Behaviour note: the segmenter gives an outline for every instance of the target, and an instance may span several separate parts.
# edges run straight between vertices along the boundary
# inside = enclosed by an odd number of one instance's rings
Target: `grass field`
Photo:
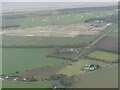
[[[106,35],[108,36],[118,38],[119,36],[118,37],[118,32],[110,32]]]
[[[106,33],[107,36],[112,37],[118,38],[119,37],[118,34],[118,25],[116,24],[112,24],[111,27],[108,28],[109,32]]]
[[[53,24],[60,25],[65,25],[79,23],[83,22],[88,19],[93,18],[98,18],[102,17],[109,16],[112,14],[114,14],[117,12],[113,11],[109,11],[111,10],[107,11],[107,14],[106,11],[99,11],[93,12],[79,13],[63,14],[64,15],[55,14],[54,16],[54,14],[51,16],[43,16],[45,17],[41,16],[31,17],[20,19],[13,19],[5,20],[4,18],[3,22],[3,26],[8,25],[12,25],[16,24],[15,25],[17,24],[24,28],[27,27],[41,26],[48,25],[55,25]]]
[[[73,37],[27,37],[21,36],[23,37],[18,36],[12,37],[7,36],[3,36],[2,40],[3,42],[1,43],[5,46],[48,46],[52,45],[50,46],[59,45],[57,46],[66,45],[82,45],[86,44],[85,45],[94,40],[95,38],[95,36],[87,36]]]
[[[40,82],[34,83],[27,83],[13,82],[3,82],[2,84],[2,88],[53,88],[53,84],[50,82],[42,82],[38,83]]]
[[[117,60],[118,59],[118,55],[114,53],[107,52],[103,51],[96,50],[92,52],[88,55],[88,56],[102,60],[111,61]]]
[[[89,73],[85,75],[81,76],[80,75],[80,80],[76,83],[74,85],[75,88],[102,88],[100,87],[105,88],[118,88],[118,66],[116,65],[111,67],[110,67],[99,70],[93,73]]]
[[[46,55],[47,55],[53,50],[51,49],[24,49],[18,48],[20,49],[12,48],[3,48],[2,53],[2,59],[3,63],[2,61],[3,65],[2,63],[3,67],[2,70],[3,70],[3,74],[7,74],[14,73],[17,71],[21,72],[25,70],[29,70],[40,67],[48,66],[52,66],[62,64],[64,62],[66,62],[66,60],[59,59],[53,58],[47,58]]]
[[[84,60],[80,60],[76,62],[70,64],[73,64],[68,66],[67,67],[59,72],[60,74],[64,74],[70,76],[78,74],[82,74],[83,72],[83,70],[82,70],[85,66],[87,64],[97,64],[101,66],[105,66],[106,64],[102,62],[96,61],[86,59],[82,59]]]

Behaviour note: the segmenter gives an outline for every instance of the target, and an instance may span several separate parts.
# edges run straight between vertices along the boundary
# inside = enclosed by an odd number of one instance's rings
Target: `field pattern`
[[[117,61],[118,59],[118,55],[116,53],[112,53],[103,51],[96,50],[94,51],[87,56],[89,56],[93,58],[96,58],[101,60],[110,61]]]
[[[52,58],[48,58],[46,57],[48,53],[49,54],[51,51],[51,49],[22,49],[18,48],[20,49],[12,48],[3,48],[3,63],[2,61],[3,65],[3,69],[2,69],[4,74],[8,74],[15,73],[17,71],[21,72],[26,70],[30,70],[34,68],[49,66],[52,66],[61,64],[66,61],[63,60],[61,59]]]

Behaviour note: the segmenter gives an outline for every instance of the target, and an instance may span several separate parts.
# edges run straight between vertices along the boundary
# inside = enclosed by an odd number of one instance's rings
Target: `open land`
[[[0,34],[2,37],[2,65],[3,63],[2,72],[5,79],[2,84],[3,88],[5,87],[14,88],[18,87],[23,88],[43,88],[66,87],[77,87],[82,88],[86,87],[90,88],[99,87],[117,87],[118,80],[117,63],[110,63],[102,62],[101,60],[109,61],[114,61],[118,59],[118,26],[115,19],[117,15],[116,8],[111,7],[102,7],[102,9],[99,7],[95,9],[86,8],[82,9],[75,8],[73,9],[60,9],[51,11],[47,10],[26,12],[19,12],[7,13],[3,14],[3,27],[2,25],[3,30]],[[94,60],[93,58],[100,59],[100,60]],[[7,79],[8,77],[13,78],[11,79]],[[97,65],[96,68],[92,66]],[[88,58],[87,56],[92,57],[92,58]],[[20,80],[16,79],[20,78]],[[86,70],[84,69],[89,68]]]

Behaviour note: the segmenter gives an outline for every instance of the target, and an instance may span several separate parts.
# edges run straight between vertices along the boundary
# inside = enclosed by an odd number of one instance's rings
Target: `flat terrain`
[[[102,67],[104,67],[108,64],[102,63],[104,62],[95,61],[87,59],[83,59],[76,62],[70,64],[72,65],[69,65],[64,69],[59,72],[60,74],[64,74],[70,76],[78,74],[82,74],[85,72],[81,69],[85,69],[84,68],[87,63],[88,65],[91,64],[97,64],[101,66]]]
[[[105,88],[117,88],[118,86],[118,66],[116,65],[111,67],[110,67],[99,70],[93,73],[89,73],[85,75],[80,76],[80,78],[78,82],[76,83],[75,83],[74,87],[79,88],[102,88],[100,87]]]
[[[19,25],[21,25],[19,26],[23,28],[34,27],[41,26],[56,25],[66,25],[75,24],[82,23],[86,20],[92,18],[97,18],[109,16],[113,14],[113,15],[117,12],[112,10],[109,10],[109,12],[108,10],[106,14],[106,11],[102,11],[88,12],[71,13],[67,14],[59,14],[61,15],[57,14],[58,13],[48,16],[35,16],[29,17],[29,16],[26,18],[10,19],[6,19],[2,20],[3,24],[2,22],[3,26]]]
[[[105,37],[96,44],[95,45],[96,48],[98,49],[105,50],[113,52],[118,52],[118,38],[112,37]]]
[[[21,72],[26,70],[30,70],[34,68],[49,66],[59,65],[63,63],[63,62],[67,62],[65,60],[53,58],[49,58],[45,57],[48,56],[46,55],[50,53],[52,49],[26,49],[18,48],[20,49],[12,48],[3,48],[2,51],[3,52],[2,55],[3,55],[2,57],[3,63],[2,61],[3,65],[3,69],[2,69],[4,74],[8,74],[15,73],[17,71]]]
[[[58,9],[53,10],[47,10],[32,12],[33,11],[25,12],[9,12],[3,15],[2,25],[3,31],[0,31],[0,36],[2,36],[2,50],[2,68],[3,74],[16,76],[17,75],[22,77],[28,79],[32,77],[38,80],[38,82],[25,81],[17,80],[3,80],[3,87],[16,88],[49,88],[53,87],[53,84],[56,83],[62,85],[59,87],[65,86],[71,82],[73,83],[69,86],[76,88],[76,87],[81,88],[90,88],[118,87],[118,71],[117,64],[102,62],[101,60],[110,61],[114,61],[118,59],[118,55],[116,54],[118,51],[118,28],[116,19],[117,13],[117,9],[111,9],[108,7],[104,7],[104,10],[98,7],[93,9],[87,8],[84,10],[80,10],[75,8],[73,9],[63,9],[57,10]],[[84,70],[85,66],[91,64],[95,64],[100,66],[100,69],[95,69],[94,71]],[[51,77],[56,78],[56,74],[62,74],[58,80],[51,79]],[[85,54],[93,58],[88,58],[83,55]],[[85,20],[93,20],[89,22]],[[53,57],[48,56],[53,54]],[[99,58],[100,60],[94,60]],[[63,80],[63,83],[59,82]],[[67,75],[64,77],[62,75]],[[109,19],[111,20],[106,20]],[[75,78],[75,83],[74,81]],[[70,78],[70,82],[69,81]]]
[[[46,26],[32,27],[34,28],[30,27],[32,28],[23,29],[19,28],[21,29],[9,30],[4,30],[3,33],[8,36],[36,36],[51,37],[73,37],[81,35],[95,35],[99,33],[104,30],[107,26],[106,24],[98,27],[92,26],[90,25],[92,24],[79,23],[81,24],[62,25],[56,25]]]
[[[32,88],[52,88],[53,86],[54,85],[50,82],[42,82],[38,83],[40,82],[34,83],[26,83],[12,82],[3,82],[2,84],[2,88],[9,88],[7,87],[12,88],[29,88],[27,87]]]
[[[90,57],[102,60],[108,61],[112,62],[110,61],[117,61],[118,60],[118,56],[117,53],[112,53],[98,50],[96,50],[92,52],[87,56],[91,56]]]
[[[43,47],[47,46],[51,47],[49,46],[58,46],[73,45],[77,45],[82,46],[80,45],[85,45],[94,40],[95,38],[95,36],[87,36],[73,37],[75,38],[71,37],[29,37],[21,36],[23,37],[17,36],[11,36],[13,37],[7,36],[3,36],[2,39],[3,42],[2,43],[3,46],[11,46],[15,47],[16,46],[20,47],[24,46],[22,47],[26,46],[29,47],[36,46],[34,47],[39,46],[43,46]]]

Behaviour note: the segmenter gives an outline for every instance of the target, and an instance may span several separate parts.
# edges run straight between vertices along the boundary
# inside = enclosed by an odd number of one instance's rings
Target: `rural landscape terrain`
[[[39,9],[8,11],[2,13],[2,31],[0,31],[0,36],[2,36],[2,44],[0,47],[2,50],[2,73],[0,76],[0,81],[2,81],[2,88],[118,88],[118,66],[119,62],[118,39],[119,39],[118,32],[119,32],[118,27],[118,5],[110,5],[112,6],[80,7],[65,8],[49,9]]]

